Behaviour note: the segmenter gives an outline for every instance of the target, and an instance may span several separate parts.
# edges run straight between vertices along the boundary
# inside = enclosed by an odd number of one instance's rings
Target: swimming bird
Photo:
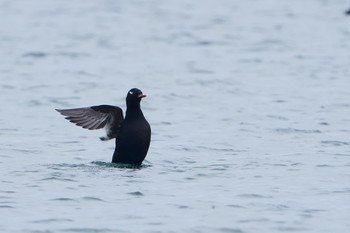
[[[120,107],[108,105],[101,105],[82,108],[68,109],[54,109],[66,117],[64,118],[77,125],[90,130],[105,128],[107,133],[106,137],[99,137],[103,141],[115,138],[116,140],[116,145],[111,163],[117,163],[137,165],[141,165],[147,154],[149,148],[151,137],[151,128],[144,116],[140,106],[141,99],[148,95],[142,93],[142,91],[136,88],[132,88],[127,94],[126,99],[127,110],[126,108],[125,120],[123,116],[123,111]]]

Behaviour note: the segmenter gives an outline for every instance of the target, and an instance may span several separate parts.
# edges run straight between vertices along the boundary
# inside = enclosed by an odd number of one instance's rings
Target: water
[[[0,231],[17,233],[84,232],[219,232],[247,233],[254,232],[349,232],[350,203],[350,164],[349,159],[350,87],[349,78],[350,18],[343,14],[349,5],[348,1],[338,0],[282,1],[278,0],[216,1],[93,1],[74,1],[13,0],[0,2],[0,79],[1,113],[0,124],[1,147],[0,156]],[[138,87],[150,96],[142,101],[143,111],[153,129],[151,148],[142,168],[126,168],[110,164],[114,147],[114,141],[102,142],[98,139],[104,131],[87,131],[67,122],[52,109],[89,106],[99,104],[115,104],[125,109],[125,95],[131,87]]]

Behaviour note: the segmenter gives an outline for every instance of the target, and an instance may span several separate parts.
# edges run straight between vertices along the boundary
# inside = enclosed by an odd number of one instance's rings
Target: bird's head
[[[147,95],[142,93],[142,91],[141,90],[136,88],[132,88],[128,93],[126,99],[127,103],[138,103],[140,102],[142,98],[147,97]]]

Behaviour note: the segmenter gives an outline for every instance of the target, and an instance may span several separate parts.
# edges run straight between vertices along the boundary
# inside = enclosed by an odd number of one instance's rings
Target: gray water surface
[[[219,232],[227,233],[284,232],[350,232],[350,125],[350,18],[344,14],[350,2],[343,0],[311,0],[307,1],[255,0],[238,1],[232,0],[178,1],[132,1],[90,0],[84,1],[0,0],[0,95],[1,99],[0,118],[0,232],[28,233],[75,232]],[[150,96],[142,100],[142,108],[153,129],[151,148],[142,168],[124,168],[110,164],[114,148],[114,141],[102,142],[97,138],[105,132],[84,130],[64,120],[54,109],[82,107],[100,104],[112,104],[125,108],[125,94],[131,87],[138,87]]]

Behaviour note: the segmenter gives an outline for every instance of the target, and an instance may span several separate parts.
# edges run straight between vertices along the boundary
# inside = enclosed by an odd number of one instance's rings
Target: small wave
[[[134,191],[136,192],[129,192],[128,194],[135,196],[144,196],[144,194],[143,193],[139,191]]]
[[[283,133],[307,133],[305,134],[314,133],[322,133],[322,131],[318,130],[310,130],[302,129],[286,128],[279,128],[275,129],[276,132]]]
[[[59,56],[61,56],[71,58],[89,57],[91,55],[87,53],[70,52],[69,52],[60,52],[56,54]]]
[[[286,121],[289,119],[283,116],[277,115],[267,115],[267,117],[273,119],[277,120]],[[279,101],[281,101],[280,99]]]
[[[259,218],[257,219],[248,219],[240,220],[237,222],[245,223],[260,222],[266,222],[270,220],[266,218]]]
[[[237,150],[232,148],[227,147],[225,148],[218,148],[212,147],[202,146],[198,146],[198,148],[203,149],[208,151],[212,151],[227,152],[242,152],[241,150]]]
[[[324,140],[326,141],[321,141],[322,144],[336,146],[345,146],[343,145],[347,146],[350,145],[350,143],[348,142],[339,141],[335,140]]]
[[[0,190],[0,193],[4,193],[13,194],[17,192],[10,190],[9,190]]]
[[[86,196],[82,198],[83,200],[94,201],[104,201],[101,199],[96,197]]]
[[[319,209],[307,209],[302,212],[308,213],[312,213],[325,212],[325,210]]]
[[[50,164],[44,165],[53,170],[65,170],[73,168],[86,168],[90,166],[85,164],[80,163],[82,164],[73,164],[65,163],[62,163],[58,164]],[[54,174],[55,176],[60,175],[60,173],[58,172]]]
[[[66,181],[71,182],[77,182],[76,180],[67,178],[52,177],[47,177],[49,178],[44,178],[40,180],[44,181],[55,180],[59,181],[63,181],[68,182]]]
[[[218,230],[219,232],[232,233],[242,233],[244,232],[240,229],[236,228],[229,228],[225,227],[223,228],[219,228]]]
[[[66,163],[63,163],[59,164],[54,164],[55,166],[60,167],[67,167],[71,168],[80,167],[85,167],[88,165],[84,164],[72,164]]]
[[[229,207],[236,208],[246,208],[240,205],[232,204],[228,204],[230,205],[226,205]]]
[[[334,166],[327,164],[319,164],[315,166],[318,167],[324,167],[328,168],[329,167],[334,167]]]
[[[42,151],[37,150],[33,150],[23,149],[15,148],[11,150],[14,150],[12,151],[20,152],[24,154],[28,154],[26,153],[31,154],[38,154]]]
[[[42,58],[48,56],[48,54],[44,52],[29,52],[24,54],[21,56],[26,57]]]
[[[0,205],[0,208],[15,208],[13,206],[7,205]]]
[[[34,223],[45,223],[60,222],[70,222],[74,221],[70,219],[58,218],[52,218],[48,219],[43,219],[32,221]]]
[[[238,197],[253,198],[272,198],[272,196],[267,195],[269,196],[257,194],[241,194],[237,196],[240,196]]]
[[[292,231],[297,231],[310,232],[310,229],[301,227],[278,227],[277,229],[279,232],[284,231],[289,231],[287,232]]]
[[[79,202],[77,200],[70,198],[56,198],[51,200],[56,201],[72,202]]]
[[[63,232],[74,232],[91,233],[96,233],[113,232],[120,232],[112,229],[100,228],[68,228],[66,229],[62,229]]]
[[[14,128],[0,128],[0,131],[10,131],[15,132],[19,130],[15,128]]]
[[[211,170],[226,170],[231,168],[232,166],[232,164],[212,164],[208,167],[211,167]]]
[[[350,189],[345,189],[347,190],[337,190],[332,192],[335,193],[347,193],[345,194],[350,193]]]

